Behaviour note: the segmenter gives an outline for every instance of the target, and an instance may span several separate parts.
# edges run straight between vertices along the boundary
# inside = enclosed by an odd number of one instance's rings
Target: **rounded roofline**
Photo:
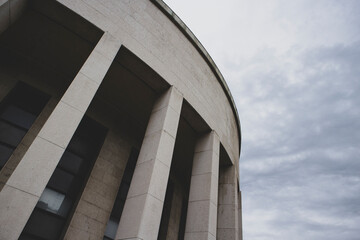
[[[240,121],[237,109],[233,98],[229,88],[223,76],[215,63],[207,51],[201,43],[194,34],[186,25],[176,14],[163,0],[149,0],[156,6],[167,16],[184,35],[197,50],[206,62],[216,77],[219,82],[225,93],[233,111],[235,117],[238,130],[239,138],[239,157],[241,150],[241,128]]]

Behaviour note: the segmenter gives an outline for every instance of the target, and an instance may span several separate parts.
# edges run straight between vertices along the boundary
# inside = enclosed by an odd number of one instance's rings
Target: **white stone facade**
[[[203,47],[175,14],[160,0],[138,0],[134,1],[112,0],[5,0],[0,2],[0,125],[0,167],[0,240],[31,239],[188,239],[242,239],[241,208],[241,196],[239,186],[239,160],[241,140],[240,126],[235,105],[223,77]],[[71,170],[75,166],[68,154],[78,154],[88,164],[78,173]],[[39,94],[39,99],[47,99],[41,106],[40,101],[19,102],[19,92],[32,98],[30,93]],[[93,144],[99,148],[84,156],[73,149],[82,149],[84,144]],[[31,116],[32,121],[28,128],[22,126],[21,116]],[[99,135],[90,135],[92,124],[99,125]],[[46,230],[37,227],[42,220],[49,224]],[[70,178],[69,185],[61,176]],[[67,206],[66,215],[60,212]],[[19,135],[15,142],[11,139]]]

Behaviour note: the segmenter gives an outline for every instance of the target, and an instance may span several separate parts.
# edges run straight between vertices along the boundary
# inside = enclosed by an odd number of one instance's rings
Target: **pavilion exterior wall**
[[[210,172],[206,172],[210,177],[211,186],[199,200],[210,203],[207,215],[211,215],[207,231],[214,239],[218,230],[219,235],[229,236],[225,226],[216,226],[216,221],[231,222],[233,231],[232,239],[242,239],[241,212],[241,197],[238,191],[239,168],[238,164],[240,139],[236,117],[226,94],[214,73],[200,54],[181,31],[150,0],[125,1],[103,0],[56,0],[98,27],[104,34],[97,46],[101,51],[94,50],[73,83],[80,84],[81,75],[87,76],[92,84],[97,84],[88,96],[82,97],[84,89],[80,86],[69,86],[70,93],[59,89],[54,89],[24,74],[10,70],[0,69],[0,103],[19,80],[28,83],[51,96],[49,101],[2,170],[0,176],[0,193],[36,138],[56,138],[56,146],[60,145],[62,152],[69,143],[63,143],[49,129],[43,128],[60,103],[81,109],[81,114],[86,114],[108,129],[103,145],[91,171],[65,233],[64,239],[102,239],[122,178],[132,148],[141,149],[143,139],[138,136],[142,134],[129,134],[125,126],[118,125],[117,119],[122,117],[123,112],[112,112],[105,116],[101,110],[103,103],[97,99],[96,93],[112,63],[118,50],[124,46],[137,56],[165,80],[174,91],[191,105],[210,127],[212,136],[216,138],[214,150],[211,149],[213,168]],[[176,187],[173,196],[167,235],[167,239],[178,239],[180,217],[186,194],[181,187]],[[232,177],[229,181],[219,176],[220,146],[224,148],[233,166]],[[197,173],[195,168],[193,176],[189,203],[194,205],[199,199],[192,197],[201,192],[197,188],[202,188],[201,182],[196,183],[196,177],[205,173]],[[202,228],[193,230],[186,226],[187,239],[195,239],[189,235],[198,233]],[[34,206],[42,193],[34,190],[31,201]],[[92,71],[93,66],[99,67],[96,62],[106,62],[100,72]],[[173,149],[166,149],[169,153],[167,174],[169,174]],[[227,188],[231,189],[231,196],[224,200],[221,195]],[[229,209],[235,211],[234,216],[227,214],[218,214],[217,207],[221,213]],[[204,163],[209,158],[200,148]],[[181,104],[176,115],[178,122],[181,116]],[[197,219],[188,213],[189,224]],[[177,124],[175,131],[172,141],[176,141]],[[66,140],[69,142],[73,133],[69,133]],[[68,116],[59,110],[61,117]],[[78,125],[76,122],[73,127],[74,132]],[[159,180],[166,190],[166,184]],[[124,239],[118,232],[118,239]],[[47,134],[41,136],[41,130]],[[78,115],[78,123],[82,118]],[[18,201],[16,206],[22,205]],[[0,233],[0,240],[4,237]],[[219,183],[221,188],[218,194]],[[166,151],[161,148],[159,152]],[[106,41],[105,45],[100,41]],[[58,121],[64,120],[59,117]],[[13,182],[18,183],[16,178]],[[165,193],[161,192],[162,198]]]
[[[129,1],[118,1],[106,0],[102,1],[84,0],[59,0],[57,1],[68,7],[104,31],[109,32],[122,42],[122,44],[146,63],[170,84],[174,86],[182,93],[184,97],[204,119],[212,129],[216,131],[222,144],[227,151],[233,163],[237,163],[239,156],[239,139],[236,120],[230,104],[219,82],[210,68],[199,53],[179,29],[151,2],[147,0]]]

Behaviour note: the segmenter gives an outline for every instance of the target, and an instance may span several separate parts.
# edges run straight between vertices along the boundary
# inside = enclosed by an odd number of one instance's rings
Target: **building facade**
[[[241,200],[238,163],[241,143],[240,125],[236,108],[230,92],[220,72],[206,51],[182,21],[160,0],[0,0],[0,236],[0,240],[67,239],[140,239],[144,240],[167,239],[242,239]]]

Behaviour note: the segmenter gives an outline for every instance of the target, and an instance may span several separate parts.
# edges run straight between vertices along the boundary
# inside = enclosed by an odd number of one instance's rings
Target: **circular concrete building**
[[[242,239],[241,208],[238,164],[241,140],[240,125],[235,105],[230,92],[220,72],[206,51],[187,27],[161,0],[57,0],[2,0],[0,4],[0,232],[0,240],[103,239],[135,239],[140,240],[185,239],[189,240],[216,239]]]

